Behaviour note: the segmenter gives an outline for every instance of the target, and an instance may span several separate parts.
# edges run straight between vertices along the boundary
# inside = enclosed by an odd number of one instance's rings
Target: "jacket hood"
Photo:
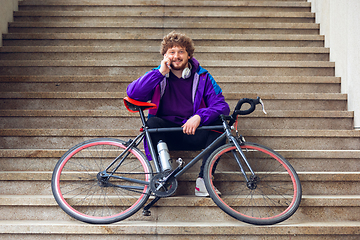
[[[192,58],[188,61],[192,64],[194,70],[195,68],[196,70],[196,72],[200,75],[204,73],[207,73],[208,71],[200,66],[199,62],[194,58]]]

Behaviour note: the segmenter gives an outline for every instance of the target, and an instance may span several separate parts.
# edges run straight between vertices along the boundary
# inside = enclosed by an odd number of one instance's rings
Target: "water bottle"
[[[171,161],[170,156],[168,149],[167,144],[161,140],[160,140],[158,144],[157,143],[157,148],[159,156],[161,166],[162,170],[163,171],[170,170],[172,169],[171,165]]]

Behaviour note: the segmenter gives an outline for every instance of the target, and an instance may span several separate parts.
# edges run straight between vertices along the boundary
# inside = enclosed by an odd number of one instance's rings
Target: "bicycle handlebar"
[[[232,126],[236,120],[237,115],[247,115],[251,113],[255,110],[257,104],[261,104],[263,113],[267,114],[264,107],[264,104],[260,97],[258,97],[255,99],[243,98],[239,100],[232,115],[226,116],[225,115],[221,115],[222,120],[229,120],[229,125]],[[183,131],[183,127],[172,127],[170,128],[154,128],[148,129],[150,133],[157,132],[166,132],[179,131]],[[214,126],[202,126],[197,128],[197,130],[220,130],[224,128],[223,125],[216,125]],[[244,104],[246,103],[251,104],[249,108],[245,110],[241,110],[242,105]]]
[[[261,104],[262,108],[262,112],[263,110],[264,114],[267,114],[264,107],[264,104],[260,97],[258,97],[255,99],[243,98],[239,100],[232,115],[230,116],[231,118],[229,124],[230,126],[235,122],[237,115],[247,115],[251,113],[255,110],[257,104]],[[246,103],[250,104],[250,107],[248,109],[244,110],[240,110],[243,104],[244,104]]]

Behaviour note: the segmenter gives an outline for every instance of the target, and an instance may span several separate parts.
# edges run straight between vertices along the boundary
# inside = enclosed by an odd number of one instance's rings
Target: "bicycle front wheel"
[[[207,161],[204,174],[205,184],[210,196],[217,205],[224,211],[231,216],[241,221],[252,224],[259,225],[272,225],[284,221],[294,214],[300,204],[302,193],[300,181],[296,172],[287,160],[273,150],[258,144],[246,142],[241,145],[242,150],[255,175],[250,174],[249,169],[240,155],[236,147],[231,143],[222,146],[213,152]],[[248,180],[247,182],[238,163],[240,161]],[[221,193],[221,195],[215,192],[215,186]]]
[[[136,148],[132,148],[127,152],[123,152],[126,149],[125,142],[120,140],[103,138],[86,141],[77,145],[64,154],[58,162],[54,169],[51,183],[54,197],[61,208],[68,214],[78,220],[89,223],[98,224],[106,224],[116,222],[124,219],[135,213],[145,204],[149,197],[150,191],[149,184],[152,174],[152,169],[144,154]],[[113,166],[107,169],[110,165],[119,155],[120,157]]]

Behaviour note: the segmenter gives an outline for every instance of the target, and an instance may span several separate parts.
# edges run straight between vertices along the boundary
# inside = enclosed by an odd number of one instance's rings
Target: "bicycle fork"
[[[239,143],[234,136],[230,135],[229,138],[234,144],[238,152],[245,163],[247,167],[251,173],[250,180],[248,177],[246,173],[240,158],[239,157],[239,156],[235,150],[232,151],[233,155],[234,156],[247,183],[247,187],[250,189],[254,190],[256,187],[257,179],[258,181],[257,177],[251,167],[244,153],[243,152]]]

